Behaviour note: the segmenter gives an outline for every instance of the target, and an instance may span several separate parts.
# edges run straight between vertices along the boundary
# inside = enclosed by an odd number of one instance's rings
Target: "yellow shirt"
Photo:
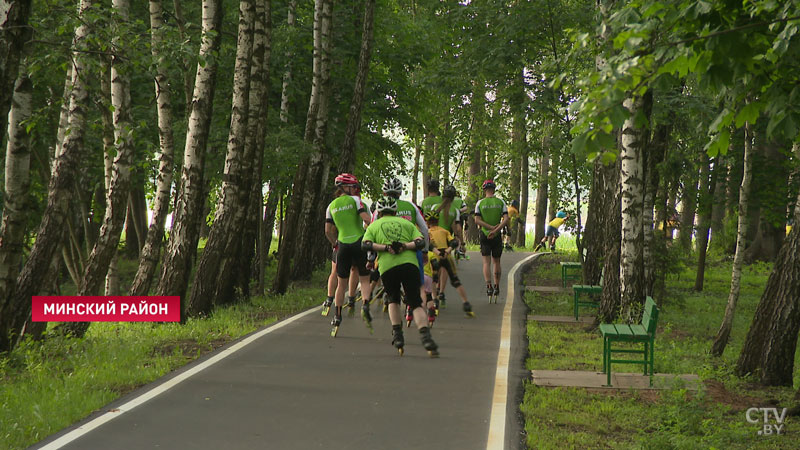
[[[558,228],[559,227],[564,223],[565,219],[566,218],[556,218],[549,222],[549,225],[554,228]]]
[[[448,243],[454,239],[454,238],[450,231],[446,230],[442,228],[438,226],[432,226],[429,230],[430,241],[432,242],[437,249],[444,249],[448,247]]]
[[[509,206],[507,209],[510,218],[514,218],[519,216],[519,210],[513,206]]]
[[[427,255],[427,261],[424,266],[423,268],[425,275],[432,277],[433,275],[432,261],[436,260],[438,258],[434,252],[428,250]]]

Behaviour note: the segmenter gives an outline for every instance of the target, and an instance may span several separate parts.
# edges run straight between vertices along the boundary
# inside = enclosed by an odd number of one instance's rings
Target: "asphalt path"
[[[446,292],[448,302],[431,331],[442,356],[433,360],[422,347],[415,325],[405,329],[406,349],[402,358],[391,345],[391,323],[376,305],[373,309],[375,334],[370,334],[357,314],[353,319],[345,316],[337,338],[330,337],[330,317],[322,317],[317,310],[263,337],[131,410],[91,430],[61,448],[76,449],[317,449],[486,449],[504,305],[506,301],[506,278],[512,266],[530,254],[508,252],[503,255],[503,279],[499,303],[488,305],[478,252],[470,252],[471,260],[459,262],[458,271],[477,317],[465,318],[457,292],[450,286]],[[504,448],[519,447],[518,407],[521,384],[524,306],[515,305],[509,394]],[[76,426],[48,438],[35,447],[41,447],[164,382],[163,378],[124,397]],[[201,359],[181,371],[202,363]],[[177,376],[181,370],[164,378]]]

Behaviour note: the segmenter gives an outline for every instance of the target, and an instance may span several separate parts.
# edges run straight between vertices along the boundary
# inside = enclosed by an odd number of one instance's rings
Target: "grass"
[[[782,449],[797,448],[797,418],[786,418],[784,436],[758,436],[758,425],[746,422],[745,410],[751,407],[773,406],[779,408],[795,406],[796,391],[791,388],[765,388],[755,384],[754,380],[735,377],[733,371],[749,325],[771,269],[770,264],[755,264],[744,269],[740,297],[730,342],[722,358],[712,358],[708,352],[723,315],[730,283],[730,262],[711,263],[706,273],[705,291],[693,292],[694,272],[685,268],[667,281],[667,298],[659,302],[662,312],[656,339],[655,367],[656,373],[699,374],[705,388],[693,393],[676,388],[656,392],[608,391],[568,388],[544,388],[527,383],[521,410],[525,416],[528,447],[532,449],[596,448],[647,449]],[[528,369],[602,371],[602,341],[598,331],[574,325],[542,324],[529,321],[527,328],[529,343]],[[567,315],[572,314],[572,293],[553,294],[526,292],[526,299],[532,314]],[[526,276],[526,284],[560,285],[559,260],[575,260],[577,254],[544,255]],[[633,366],[615,366],[615,370],[633,372]],[[800,385],[800,372],[795,377],[795,386]]]
[[[189,320],[187,324],[115,323],[93,323],[84,339],[79,339],[50,335],[42,342],[25,341],[10,354],[0,358],[0,449],[16,449],[25,448],[83,418],[119,397],[180,367],[204,354],[284,317],[320,304],[320,286],[324,285],[328,271],[320,270],[308,282],[296,285],[285,296],[263,296],[216,310],[210,317]],[[121,261],[121,274],[129,274],[132,261]]]

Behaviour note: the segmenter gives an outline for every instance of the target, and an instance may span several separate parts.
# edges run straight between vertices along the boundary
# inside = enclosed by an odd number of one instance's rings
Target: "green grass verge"
[[[84,339],[67,338],[50,335],[42,342],[25,341],[9,355],[0,358],[0,449],[22,449],[78,421],[117,398],[174,370],[221,346],[282,318],[318,305],[328,270],[319,270],[309,282],[296,284],[285,296],[263,296],[216,310],[210,317],[189,320],[187,324],[115,323],[93,323]]]
[[[745,410],[751,407],[790,407],[796,404],[794,388],[766,388],[756,385],[753,380],[734,377],[733,371],[749,325],[771,269],[769,264],[757,264],[744,268],[740,297],[730,342],[722,358],[712,358],[708,351],[722,318],[730,285],[730,262],[713,264],[707,269],[704,293],[693,292],[694,272],[687,269],[667,280],[668,296],[660,305],[662,311],[655,345],[655,369],[657,373],[698,374],[705,386],[700,392],[690,392],[676,388],[655,392],[611,391],[538,387],[526,382],[524,400],[520,408],[524,414],[528,449],[594,449],[598,448],[645,449],[799,449],[797,418],[787,417],[783,436],[761,436],[757,434],[758,425],[746,422]],[[602,342],[599,332],[584,326],[528,323],[527,328],[529,343],[528,369],[602,371]],[[572,314],[572,293],[554,294],[526,292],[526,300],[533,314],[568,316]],[[526,285],[560,285],[560,267],[556,262],[562,258],[575,260],[574,255],[544,255],[525,277]],[[633,366],[614,366],[614,371],[631,372],[638,370]],[[594,314],[591,309],[581,309],[583,315]],[[795,385],[800,384],[800,372],[795,375]]]

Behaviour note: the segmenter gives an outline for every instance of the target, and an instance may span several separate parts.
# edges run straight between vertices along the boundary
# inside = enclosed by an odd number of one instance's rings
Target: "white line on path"
[[[162,383],[148,391],[113,410],[106,413],[75,429],[41,448],[39,450],[54,450],[59,449],[91,431],[165,392],[196,374],[212,366],[264,336],[280,329],[312,313],[320,311],[320,307],[316,307],[286,319],[260,331],[225,349],[203,362],[192,368],[183,372],[171,379]]]
[[[505,446],[506,414],[507,408],[509,361],[510,357],[511,325],[512,310],[515,297],[515,286],[514,279],[517,271],[527,262],[538,255],[533,254],[514,265],[508,274],[506,296],[501,329],[501,337],[498,355],[490,419],[489,434],[486,450],[503,450]]]

